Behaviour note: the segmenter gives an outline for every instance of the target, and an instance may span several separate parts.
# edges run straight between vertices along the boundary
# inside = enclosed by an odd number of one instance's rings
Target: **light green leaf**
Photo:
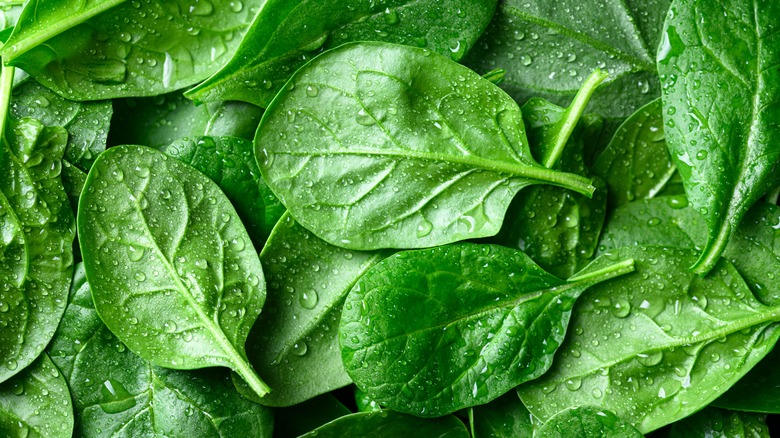
[[[633,427],[609,411],[589,406],[584,406],[564,410],[557,414],[542,425],[535,436],[539,438],[590,438],[594,437],[605,438],[643,438],[642,434]]]
[[[358,413],[352,414],[342,417],[320,427],[311,432],[301,436],[301,438],[330,438],[353,437],[378,438],[412,436],[448,438],[468,438],[469,434],[464,424],[454,416],[450,415],[441,418],[431,419],[424,419],[391,411],[378,411],[380,412]]]

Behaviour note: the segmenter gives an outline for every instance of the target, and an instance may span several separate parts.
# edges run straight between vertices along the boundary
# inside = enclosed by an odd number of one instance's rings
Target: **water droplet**
[[[392,25],[398,24],[400,20],[399,19],[397,12],[388,8],[386,8],[384,18],[386,23]]]
[[[127,246],[128,257],[131,261],[136,262],[140,261],[143,258],[145,249],[143,247],[132,245]]]
[[[601,398],[603,395],[603,391],[598,388],[594,388],[592,391],[592,393],[593,397],[597,398]]]
[[[704,160],[706,159],[708,155],[708,151],[703,149],[701,150],[699,150],[696,154],[696,158],[699,160]]]
[[[308,347],[305,341],[300,341],[296,343],[295,343],[292,350],[293,354],[297,356],[303,356],[307,353],[308,349]]]
[[[111,174],[112,178],[117,181],[120,182],[124,180],[124,172],[120,169],[116,169],[111,172]]]
[[[361,125],[366,126],[370,126],[375,125],[376,122],[374,118],[363,109],[361,108],[356,117],[356,121]]]
[[[17,361],[13,359],[9,359],[6,363],[6,368],[13,371],[14,369],[15,371],[18,367],[18,363]]]
[[[208,0],[197,0],[189,7],[189,11],[192,15],[201,16],[208,16],[214,13],[214,7],[212,3]]]
[[[102,400],[100,406],[104,412],[111,414],[122,412],[128,410],[136,405],[136,400],[119,381],[113,379],[104,380],[101,390]]]
[[[242,11],[244,7],[243,1],[239,0],[233,0],[229,3],[229,7],[230,7],[232,11],[237,13]]]
[[[134,276],[134,279],[139,282],[141,282],[145,281],[146,277],[145,273],[141,272],[136,272]]]
[[[630,313],[631,307],[630,303],[626,300],[622,298],[618,298],[612,303],[611,313],[615,316],[619,318],[623,318],[627,317]]]
[[[317,86],[315,85],[311,85],[307,86],[306,91],[307,96],[311,97],[315,97],[318,96],[319,90]]]
[[[195,262],[195,266],[200,269],[204,270],[208,269],[208,267],[209,265],[207,260],[203,259],[197,259]]]
[[[641,353],[637,355],[637,361],[641,364],[648,367],[657,365],[662,361],[663,357],[663,352],[653,352],[645,354]]]
[[[0,312],[4,313],[9,311],[10,307],[8,303],[3,301],[1,301],[0,304]]]
[[[305,291],[300,295],[300,302],[301,306],[307,309],[313,309],[316,305],[318,301],[318,296],[317,292],[313,289],[309,289]]]
[[[166,333],[175,333],[177,329],[177,326],[175,322],[171,320],[164,322],[163,328]]]
[[[573,378],[566,381],[565,384],[566,388],[570,390],[571,391],[575,391],[579,389],[581,387],[582,383],[582,379],[578,377],[573,377]]]
[[[24,386],[23,381],[19,380],[14,380],[12,384],[12,391],[15,395],[19,396],[24,394],[25,390]]]
[[[420,238],[428,236],[432,231],[433,229],[433,224],[429,221],[423,218],[418,226],[417,231],[417,237]]]
[[[241,236],[234,238],[231,242],[232,246],[235,251],[239,252],[244,250],[246,246],[246,242]]]
[[[525,55],[521,55],[520,57],[520,61],[522,65],[526,66],[530,66],[532,64],[533,60],[531,56]]]

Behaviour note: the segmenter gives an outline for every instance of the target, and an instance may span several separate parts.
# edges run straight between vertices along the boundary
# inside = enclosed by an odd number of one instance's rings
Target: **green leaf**
[[[252,364],[272,388],[279,388],[258,401],[270,406],[290,406],[352,383],[342,363],[337,336],[338,326],[346,296],[357,280],[371,267],[387,256],[386,252],[364,252],[347,250],[328,244],[307,231],[286,214],[277,224],[260,256],[268,285],[266,306],[269,311],[262,314],[253,327],[247,342],[247,354]],[[291,386],[292,381],[300,383]]]
[[[214,182],[191,167],[156,150],[140,146],[122,146],[109,149],[99,156],[88,176],[79,204],[78,229],[85,268],[97,311],[110,330],[136,354],[156,365],[180,370],[224,365],[239,373],[260,397],[269,389],[257,376],[246,358],[244,344],[249,331],[261,310],[265,297],[265,285],[261,265],[251,241],[232,206]]]
[[[702,254],[692,269],[699,274],[708,273],[717,262],[746,211],[780,179],[777,166],[780,161],[780,90],[778,86],[780,39],[773,37],[780,8],[780,3],[736,0],[714,3],[689,0],[675,0],[664,27],[664,36],[658,52],[658,68],[663,86],[663,104],[667,143],[672,156],[682,176],[688,198],[693,206],[705,219],[709,230]]]
[[[59,328],[48,349],[50,356],[62,371],[70,387],[77,418],[76,436],[91,437],[109,436],[155,437],[162,436],[213,437],[233,437],[242,434],[254,437],[270,437],[274,418],[270,410],[244,399],[235,389],[228,373],[222,370],[176,371],[153,366],[130,351],[105,326],[95,310],[83,265],[79,264],[76,268],[66,311]]]
[[[543,424],[536,435],[537,438],[588,438],[597,436],[601,438],[643,438],[642,434],[629,424],[618,417],[614,413],[591,406],[585,406],[563,410]]]
[[[621,119],[630,115],[638,108],[659,95],[659,89],[654,60],[663,18],[671,0],[655,0],[636,2],[625,2],[617,0],[597,0],[586,3],[576,0],[550,2],[546,0],[507,0],[500,4],[491,24],[464,61],[469,66],[481,73],[500,67],[507,71],[502,88],[522,104],[532,97],[541,97],[561,106],[570,101],[591,71],[598,68],[609,72],[611,76],[595,94],[588,109],[609,119]]]
[[[0,432],[6,438],[70,438],[73,432],[74,422],[73,409],[67,385],[62,375],[57,369],[45,352],[31,365],[13,379],[0,384]]]
[[[213,102],[203,105],[198,105],[183,96],[180,91],[152,97],[117,99],[113,101],[115,112],[108,141],[113,145],[139,144],[157,148],[168,145],[184,137],[207,136],[229,136],[252,140],[262,115],[262,109],[244,102]]]
[[[0,53],[6,63],[23,69],[44,85],[61,95],[74,100],[92,100],[131,96],[148,96],[168,92],[194,84],[210,76],[232,57],[262,1],[258,0],[230,1],[226,0],[172,1],[151,0],[147,1],[91,0],[86,2],[30,0],[26,5],[12,36]]]
[[[341,417],[351,414],[352,412],[346,407],[331,393],[327,393],[290,407],[274,409],[275,415],[275,425],[273,433],[274,438],[295,438]]]
[[[68,288],[72,277],[73,261],[72,243],[75,236],[74,217],[60,178],[61,162],[68,134],[61,128],[47,128],[36,120],[24,119],[2,141],[0,152],[0,223],[2,231],[0,242],[0,281],[3,285],[0,296],[0,383],[26,367],[37,358],[53,335],[64,311]]]
[[[517,190],[532,184],[550,183],[588,194],[594,190],[585,177],[548,170],[534,161],[528,149],[520,111],[515,102],[491,83],[462,66],[426,50],[382,43],[347,44],[326,53],[299,70],[265,113],[255,139],[256,156],[265,180],[300,224],[331,244],[353,249],[416,248],[496,234],[508,205]]]
[[[512,391],[487,404],[474,407],[472,418],[473,438],[531,438],[534,433],[534,425],[529,412],[521,402],[516,393]]]
[[[676,172],[676,168],[671,160],[664,137],[661,101],[656,99],[639,109],[621,125],[604,151],[600,154],[593,167],[593,172],[605,180],[609,189],[611,207],[615,208],[632,201],[653,198],[664,188]]]
[[[163,152],[193,167],[204,174],[217,184],[231,202],[245,226],[256,248],[262,247],[274,226],[285,211],[284,207],[271,191],[262,179],[253,154],[253,147],[251,141],[233,137],[196,137],[180,139],[163,148]]]
[[[72,165],[67,161],[63,159],[61,177],[63,186],[70,202],[74,214],[76,214],[80,195],[87,178],[87,174],[80,169]]]
[[[545,272],[520,251],[492,245],[456,244],[422,250],[401,252],[384,260],[361,277],[347,297],[339,330],[342,357],[347,371],[358,387],[384,407],[426,417],[443,415],[464,408],[489,402],[520,384],[542,375],[549,367],[554,353],[565,333],[572,305],[581,292],[593,284],[632,271],[632,260],[624,260],[596,270],[588,268],[567,282]]]
[[[777,390],[780,386],[780,373],[777,366],[780,360],[780,348],[775,348],[757,365],[719,398],[713,402],[713,406],[741,411],[768,413],[776,414],[780,413],[780,394]]]
[[[0,29],[4,30],[13,28],[16,24],[21,13],[24,0],[5,0],[0,6]]]
[[[385,0],[381,1],[345,0],[336,2],[317,0],[268,0],[263,6],[232,60],[218,72],[202,84],[187,92],[187,96],[198,101],[237,100],[249,102],[265,108],[294,72],[313,56],[325,49],[333,48],[351,41],[381,41],[426,48],[436,53],[449,56],[456,61],[463,57],[488,25],[496,6],[497,0]]]
[[[364,392],[355,386],[354,388],[355,394],[355,401],[358,412],[372,412],[381,411],[382,407],[375,401],[371,398]]]
[[[636,263],[636,272],[592,287],[577,302],[573,311],[567,338],[559,348],[550,370],[541,378],[519,387],[518,392],[531,413],[546,421],[563,408],[591,405],[610,410],[645,434],[689,415],[708,404],[737,381],[771,349],[779,337],[780,308],[763,305],[752,294],[735,268],[725,260],[720,261],[712,275],[702,278],[686,269],[696,254],[690,250],[655,247],[630,247],[601,257],[591,265],[595,269],[601,261],[632,257]]]
[[[766,415],[727,411],[715,408],[707,408],[694,415],[672,425],[669,434],[669,438],[767,438],[771,437],[769,429],[766,423]]]
[[[328,438],[355,437],[378,438],[412,436],[449,438],[468,438],[469,434],[464,424],[452,415],[434,419],[424,419],[392,411],[381,411],[379,412],[357,413],[342,417],[320,427],[311,432],[301,436],[301,438]]]

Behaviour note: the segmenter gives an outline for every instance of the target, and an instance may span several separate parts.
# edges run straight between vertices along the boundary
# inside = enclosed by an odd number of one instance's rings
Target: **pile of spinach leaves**
[[[345,437],[445,436],[450,437],[767,437],[780,407],[777,340],[780,332],[780,3],[771,1],[620,0],[92,0],[15,0],[0,2],[0,435],[12,437]]]

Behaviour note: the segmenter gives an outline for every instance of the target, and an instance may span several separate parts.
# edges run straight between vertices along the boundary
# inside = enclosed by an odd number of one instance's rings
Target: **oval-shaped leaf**
[[[497,0],[385,0],[377,1],[355,0],[328,1],[318,0],[267,0],[263,6],[234,57],[228,64],[206,81],[187,93],[190,98],[200,101],[239,100],[266,107],[292,74],[311,57],[324,49],[333,48],[350,41],[383,41],[425,48],[457,60],[461,59],[472,46],[487,26],[495,10]]]
[[[49,355],[62,371],[70,388],[76,413],[77,422],[75,435],[81,437],[130,436],[134,438],[166,436],[207,437],[234,437],[242,434],[254,437],[270,437],[274,418],[270,410],[244,399],[235,389],[228,373],[223,370],[177,371],[153,366],[133,353],[107,329],[95,311],[90,289],[85,276],[83,265],[79,264],[76,269],[66,312],[54,338],[48,348]]]
[[[552,417],[540,427],[535,437],[540,438],[589,438],[593,437],[606,438],[643,438],[642,434],[632,426],[609,411],[589,406],[584,406],[564,410]]]
[[[535,427],[531,415],[522,403],[515,392],[512,391],[487,404],[474,407],[470,420],[473,438],[530,438],[534,436]]]
[[[17,66],[57,93],[73,100],[94,100],[128,96],[148,96],[168,92],[197,83],[217,71],[234,53],[262,1],[256,0],[230,1],[226,0],[124,1],[120,0],[60,1],[30,0],[26,5],[12,36],[0,52],[4,62]]]
[[[780,361],[780,348],[775,348],[756,366],[719,398],[712,403],[713,406],[741,411],[780,414],[780,394],[777,389],[780,388],[780,371],[777,366]]]
[[[0,281],[3,285],[0,296],[0,383],[26,367],[38,357],[54,334],[65,308],[68,287],[71,281],[73,266],[72,242],[75,236],[74,217],[60,178],[67,134],[63,128],[49,128],[32,119],[23,119],[15,128],[13,134],[3,139],[0,151],[0,226],[2,233],[0,240]]]
[[[771,434],[766,422],[766,415],[730,411],[714,408],[707,408],[675,424],[669,430],[669,438],[770,438]]]
[[[236,212],[214,182],[185,164],[153,149],[140,146],[122,146],[109,149],[99,156],[88,176],[79,204],[78,227],[84,265],[98,313],[112,332],[139,356],[159,366],[181,369],[227,366],[239,373],[259,396],[269,391],[247,362],[244,345],[249,330],[260,312],[265,298],[265,284],[259,258]]]
[[[663,85],[663,101],[667,143],[672,156],[682,176],[688,198],[705,219],[709,230],[706,244],[699,259],[692,268],[703,275],[715,265],[747,210],[774,185],[780,182],[780,121],[780,89],[777,85],[780,72],[780,39],[776,38],[777,17],[780,13],[780,3],[744,0],[731,0],[715,3],[690,0],[674,0],[664,28],[664,36],[658,52],[658,68]]]
[[[73,408],[68,388],[63,376],[44,352],[35,362],[14,378],[0,385],[0,432],[4,437],[11,438],[45,437],[50,438],[69,438],[73,435],[74,421]]]
[[[379,411],[381,412],[359,413],[347,415],[324,425],[300,437],[303,438],[339,438],[349,436],[371,438],[380,438],[410,436],[450,438],[468,438],[469,434],[464,424],[458,419],[451,415],[434,419],[424,419],[392,411]]]
[[[552,356],[565,334],[572,305],[581,292],[592,284],[632,271],[631,260],[626,260],[595,270],[587,269],[567,282],[548,274],[520,251],[493,245],[456,244],[436,248],[399,253],[384,260],[361,277],[347,297],[339,330],[341,350],[345,367],[357,386],[383,406],[421,416],[439,416],[467,407],[489,402],[522,383],[542,375],[550,366]]]
[[[298,222],[328,243],[352,249],[417,248],[496,234],[507,206],[520,187],[547,182],[589,194],[594,190],[585,177],[545,169],[531,158],[518,105],[497,87],[463,66],[426,50],[383,43],[347,44],[324,54],[299,70],[265,113],[255,139],[256,155],[264,178]]]
[[[769,352],[780,336],[780,308],[765,306],[756,299],[732,265],[723,259],[711,276],[702,278],[686,269],[695,257],[694,251],[657,247],[630,247],[616,251],[611,257],[636,259],[636,272],[592,287],[577,302],[572,313],[571,326],[566,339],[559,349],[551,368],[543,377],[518,387],[521,399],[535,416],[547,420],[563,409],[584,405],[592,405],[611,410],[642,432],[646,433],[692,414],[708,404],[732,385]],[[606,258],[600,257],[593,265]]]

